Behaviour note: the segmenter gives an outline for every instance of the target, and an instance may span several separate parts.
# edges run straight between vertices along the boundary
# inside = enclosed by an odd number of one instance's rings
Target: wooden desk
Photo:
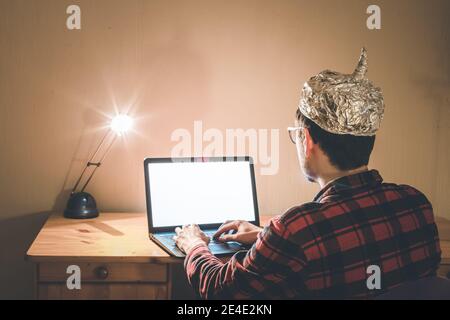
[[[182,260],[170,256],[158,246],[149,240],[146,214],[140,213],[101,213],[98,218],[90,220],[78,220],[66,219],[60,214],[51,215],[27,252],[27,257],[36,264],[36,298],[41,299],[169,299],[172,295],[172,265],[182,263]],[[81,270],[81,282],[82,290],[67,290],[66,280],[70,275],[65,272],[70,265],[78,265]],[[268,221],[269,217],[262,217],[262,222]]]
[[[171,257],[151,241],[149,241],[146,215],[142,213],[102,213],[99,218],[91,220],[71,220],[63,218],[61,214],[55,214],[50,217],[28,251],[27,255],[30,260],[36,263],[36,297],[40,299],[167,299],[172,297],[172,269],[175,264],[180,264],[182,260]],[[450,278],[450,221],[438,218],[437,220],[440,232],[442,253],[442,261],[439,274]],[[67,290],[66,281],[69,276],[66,272],[68,265],[77,265],[81,268],[82,290]],[[261,220],[262,226],[269,220],[270,216],[264,216]]]

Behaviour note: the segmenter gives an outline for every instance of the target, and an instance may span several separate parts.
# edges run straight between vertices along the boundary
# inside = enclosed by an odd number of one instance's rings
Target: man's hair
[[[370,155],[373,149],[375,140],[375,136],[355,136],[347,134],[345,135],[330,133],[321,128],[311,120],[304,116],[297,108],[296,116],[301,126],[308,128],[311,137],[314,143],[318,144],[322,150],[328,157],[331,163],[340,170],[351,170],[368,164]]]

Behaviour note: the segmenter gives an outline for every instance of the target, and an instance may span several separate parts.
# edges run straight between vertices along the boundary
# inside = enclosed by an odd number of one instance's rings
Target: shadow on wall
[[[64,210],[73,188],[79,176],[82,172],[93,153],[96,149],[101,140],[101,137],[108,132],[108,128],[104,127],[108,120],[106,117],[102,115],[92,107],[87,107],[83,113],[83,126],[72,155],[71,161],[66,173],[59,193],[55,198],[54,203],[52,208],[52,212],[60,212]],[[76,191],[79,191],[87,180],[93,169],[89,168],[86,172]],[[99,159],[98,155],[94,160],[94,161]],[[104,149],[99,151],[104,151]]]
[[[67,185],[70,181],[70,177],[73,171],[79,171],[79,164],[87,162],[87,156],[83,150],[82,145],[82,138],[86,130],[86,123],[85,125],[74,152],[60,192],[56,197],[51,211],[40,212],[22,215],[14,218],[0,220],[0,300],[5,299],[34,299],[34,287],[35,267],[33,263],[26,260],[26,253],[50,214],[51,212],[64,210],[67,200],[70,196],[71,190]],[[96,113],[91,109],[87,109],[84,114],[85,122],[93,118],[91,115]],[[91,145],[88,150],[93,148],[91,138]],[[96,119],[96,124],[102,120]]]
[[[32,262],[26,261],[26,252],[46,220],[50,212],[39,212],[0,221],[0,300],[5,299],[34,299],[34,266]]]

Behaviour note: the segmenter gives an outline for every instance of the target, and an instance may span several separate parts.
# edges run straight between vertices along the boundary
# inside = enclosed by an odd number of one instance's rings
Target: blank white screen
[[[250,169],[250,162],[238,161],[231,161],[227,162],[187,162],[153,163],[148,164],[153,227],[163,227],[190,224],[203,224],[222,223],[227,220],[241,220],[254,221],[255,217]]]

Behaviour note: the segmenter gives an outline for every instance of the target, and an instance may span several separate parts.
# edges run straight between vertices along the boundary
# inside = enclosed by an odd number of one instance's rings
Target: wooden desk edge
[[[53,256],[33,255],[26,253],[25,260],[35,263],[50,262],[92,262],[115,263],[155,263],[162,264],[183,263],[184,259],[174,257],[170,256],[164,257],[149,257],[145,256],[139,257],[125,257],[103,256]]]

